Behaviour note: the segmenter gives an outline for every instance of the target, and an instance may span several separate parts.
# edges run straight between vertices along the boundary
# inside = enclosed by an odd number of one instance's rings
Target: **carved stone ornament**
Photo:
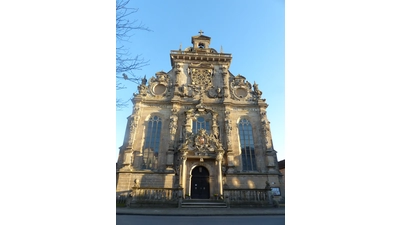
[[[237,75],[237,76],[233,78],[233,80],[230,85],[231,88],[232,98],[236,100],[248,100],[249,94],[251,91],[251,85],[248,81],[246,82],[245,83],[246,78],[240,75]]]
[[[238,100],[243,101],[241,100],[248,101],[257,101],[261,96],[262,92],[258,89],[258,86],[255,82],[253,86],[254,90],[253,92],[252,90],[252,86],[250,82],[246,81],[246,78],[240,75],[236,75],[238,76],[234,77],[230,84],[231,96],[232,99]]]
[[[193,91],[192,85],[187,85],[183,84],[182,86],[178,88],[178,92],[179,91],[177,94],[182,97],[193,97],[194,93],[194,89]]]
[[[195,68],[191,70],[192,85],[193,85],[205,87],[209,86],[210,87],[212,86],[212,82],[213,70],[211,69],[199,69]]]
[[[170,79],[168,74],[162,71],[155,73],[156,77],[157,78],[152,77],[150,81],[149,88],[150,93],[154,96],[164,96],[168,95],[170,84],[169,86]]]
[[[215,155],[217,151],[218,152],[225,152],[222,148],[221,143],[212,135],[207,134],[205,129],[200,129],[197,134],[191,134],[180,147],[180,152],[188,152],[189,155]]]
[[[263,92],[259,90],[258,85],[255,81],[253,85],[254,92],[253,92],[256,97],[259,98],[261,97],[262,93]]]
[[[222,98],[224,96],[223,93],[223,88],[219,87],[212,87],[212,88],[208,90],[207,95],[208,93],[208,97],[213,98]]]

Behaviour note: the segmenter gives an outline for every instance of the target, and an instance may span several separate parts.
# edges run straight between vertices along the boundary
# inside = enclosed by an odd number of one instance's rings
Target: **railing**
[[[182,188],[154,188],[148,187],[150,188],[143,187],[145,188],[133,187],[130,198],[127,205],[130,206],[138,206],[153,205],[162,203],[164,207],[170,205],[174,206],[178,206],[179,200],[182,195]],[[160,206],[162,205],[157,205]]]
[[[132,193],[132,198],[133,200],[137,199],[146,200],[159,200],[163,201],[174,200],[174,199],[178,200],[179,194],[179,188],[133,188]]]
[[[246,205],[263,206],[272,205],[272,199],[271,192],[266,189],[224,189],[224,197],[225,201],[228,205],[228,207],[231,205],[242,205],[242,206]]]
[[[121,206],[126,204],[127,198],[129,197],[125,196],[117,196],[116,201],[117,205],[121,205]]]
[[[175,50],[171,50],[171,53],[176,54],[192,55],[196,56],[197,55],[207,55],[214,56],[216,55],[224,57],[231,57],[232,54],[226,53],[207,53],[203,52],[201,53],[191,52]]]

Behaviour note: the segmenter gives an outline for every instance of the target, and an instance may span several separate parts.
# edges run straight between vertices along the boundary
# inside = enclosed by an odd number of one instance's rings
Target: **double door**
[[[191,189],[191,198],[194,199],[209,199],[210,197],[209,171],[206,168],[202,166],[198,166],[192,170]]]

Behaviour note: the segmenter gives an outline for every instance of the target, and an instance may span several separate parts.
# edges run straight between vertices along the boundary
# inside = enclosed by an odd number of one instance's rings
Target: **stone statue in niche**
[[[216,140],[217,139],[218,141],[219,137],[219,133],[218,128],[217,126],[213,126],[213,134]]]
[[[227,135],[230,135],[231,133],[232,128],[231,123],[231,121],[227,119],[225,121],[225,127]]]
[[[170,124],[169,129],[170,127],[170,133],[171,135],[175,135],[177,128],[177,121],[178,119],[176,115],[172,115],[170,118]]]

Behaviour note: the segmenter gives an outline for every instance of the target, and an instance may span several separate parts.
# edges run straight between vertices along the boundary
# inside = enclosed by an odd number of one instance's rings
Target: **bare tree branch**
[[[132,19],[133,14],[137,12],[139,8],[132,8],[128,7],[130,0],[116,0],[116,34],[117,42],[120,46],[116,48],[116,77],[117,81],[116,86],[116,91],[121,90],[126,88],[121,81],[129,81],[134,83],[139,84],[141,77],[134,72],[140,70],[145,66],[149,65],[149,61],[142,58],[140,54],[138,54],[132,58],[129,49],[122,44],[124,42],[128,42],[130,38],[134,35],[133,30],[151,31],[146,25],[136,19]],[[129,100],[125,101],[117,98],[117,110],[128,105]]]

